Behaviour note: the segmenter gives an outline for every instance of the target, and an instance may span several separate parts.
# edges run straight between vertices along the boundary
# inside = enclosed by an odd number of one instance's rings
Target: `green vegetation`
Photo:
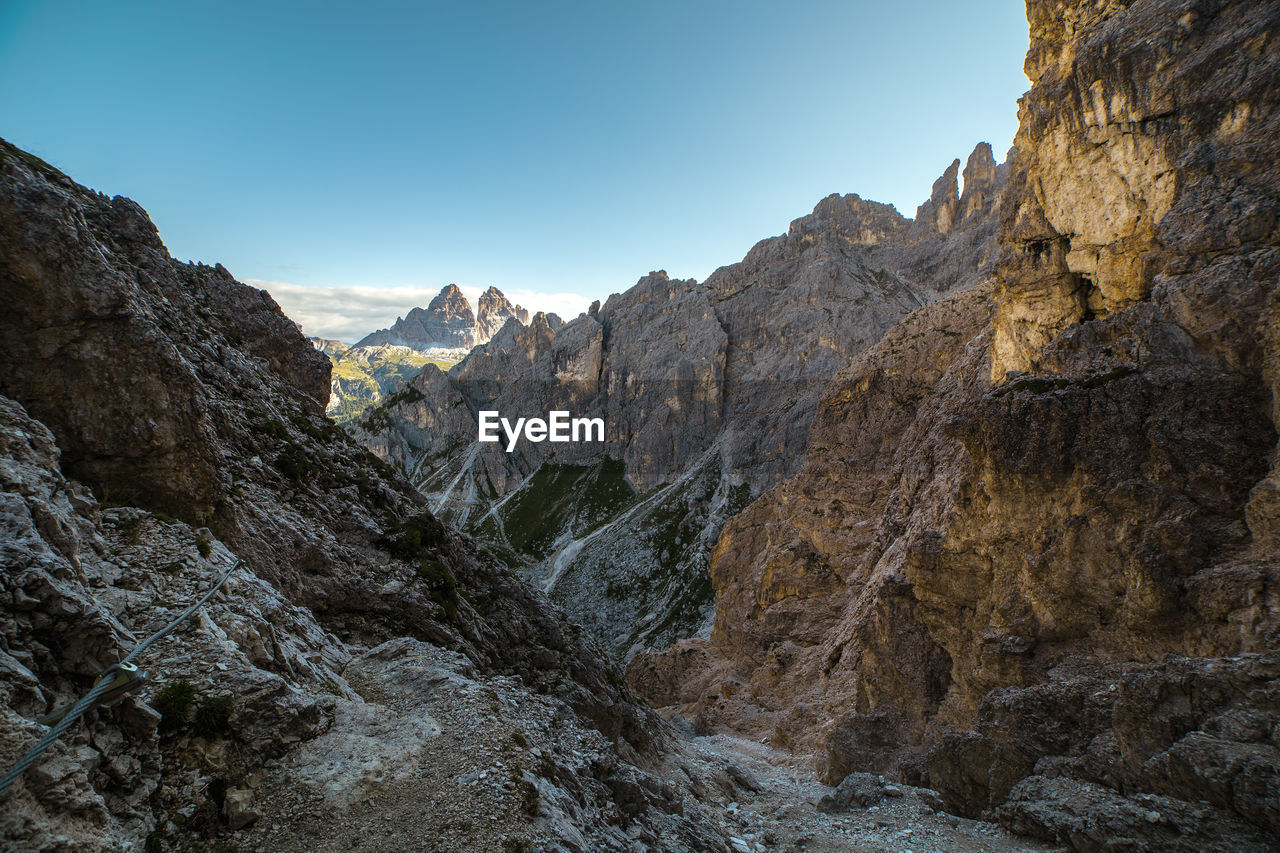
[[[288,445],[277,457],[274,464],[277,469],[296,487],[301,485],[312,472],[315,466],[304,449],[295,445]]]
[[[726,503],[725,518],[730,518],[736,515],[748,506],[752,502],[751,490],[748,484],[745,483],[729,487],[729,494]]]
[[[233,699],[231,695],[220,695],[205,699],[196,710],[192,723],[191,731],[194,735],[205,737],[216,737],[230,733],[230,719],[233,708]]]
[[[160,731],[166,733],[178,732],[189,727],[191,734],[209,738],[224,736],[230,733],[230,720],[234,707],[234,701],[231,695],[208,696],[196,704],[196,689],[186,680],[176,680],[163,687],[150,701],[151,706],[161,714]]]
[[[333,441],[338,435],[337,427],[325,420],[321,423],[316,423],[313,416],[300,407],[290,412],[289,417],[291,423],[300,431],[311,438],[326,443]]]
[[[392,526],[378,542],[379,546],[394,556],[409,560],[417,559],[425,554],[427,550],[436,548],[444,542],[446,527],[427,510],[420,514],[401,521]]]
[[[137,516],[130,518],[121,520],[116,523],[115,527],[124,538],[131,544],[138,544],[141,540],[145,518],[142,516]]]
[[[185,680],[179,680],[170,683],[160,690],[151,701],[151,705],[162,717],[159,727],[162,732],[173,731],[182,727],[193,704],[195,693],[193,686]]]
[[[6,144],[2,147],[6,154],[21,161],[34,171],[38,173],[42,173],[57,183],[60,179],[69,181],[65,174],[38,157],[12,145]]]
[[[585,466],[547,464],[540,467],[500,509],[501,531],[512,549],[536,559],[543,559],[549,555],[556,540],[567,529],[576,539],[633,504],[639,495],[626,479],[623,463],[619,460],[607,459],[595,465]],[[494,543],[501,543],[504,537],[499,535],[494,521],[488,520],[475,532]]]
[[[447,618],[452,619],[456,614],[460,598],[456,578],[450,569],[436,554],[437,549],[446,541],[446,527],[429,512],[425,511],[420,514],[397,522],[377,542],[378,546],[392,555],[409,562],[416,563],[415,575],[429,590],[434,601],[441,606]]]
[[[558,581],[556,596],[572,597],[589,589],[604,611],[621,619],[628,606],[663,614],[661,619],[634,627],[622,648],[639,639],[683,637],[702,623],[715,594],[707,570],[705,531],[708,521],[706,507],[717,506],[724,517],[733,517],[753,500],[749,485],[724,483],[718,464],[711,460],[672,489],[658,487],[645,498],[626,480],[624,464],[616,459],[589,466],[543,465],[491,514],[482,515],[470,530],[485,547],[514,568],[531,570],[540,578],[543,564],[568,537],[580,540],[606,524],[614,523],[606,535],[593,539],[573,559],[573,569]],[[468,602],[482,616],[497,604],[480,596],[468,596]],[[621,672],[608,673],[611,682],[622,685]],[[456,467],[441,469],[444,478],[456,472]]]
[[[532,781],[525,779],[521,773],[514,780],[522,811],[529,817],[537,817],[541,810],[540,794],[537,786]],[[531,847],[524,847],[523,849],[531,849]]]
[[[397,475],[397,470],[391,465],[366,448],[359,448],[363,461],[376,471],[386,477],[391,477]]]
[[[431,364],[446,371],[462,359],[430,357],[406,347],[354,347],[337,354],[328,354],[333,365],[332,375],[335,385],[334,399],[329,414],[338,425],[346,425],[357,421],[378,403],[379,398],[393,388],[403,386],[402,390],[384,400],[383,406],[404,402],[415,402],[422,399],[420,392],[408,388],[408,383],[424,366]]]
[[[360,423],[361,428],[370,433],[376,433],[390,430],[391,422],[385,404],[371,407],[364,410],[363,414],[356,418]]]
[[[196,542],[197,550],[202,558],[208,558],[212,552],[212,540],[207,532],[201,532],[197,535]]]
[[[288,433],[287,429],[282,422],[272,417],[267,413],[255,408],[248,408],[246,412],[254,422],[254,433],[275,440],[279,440],[287,437]]]
[[[594,539],[574,557],[573,569],[561,578],[552,599],[568,601],[589,589],[603,612],[611,618],[628,620],[630,611],[661,613],[661,618],[643,624],[632,622],[627,638],[615,640],[612,649],[623,650],[635,642],[669,642],[680,636],[686,636],[701,624],[715,595],[707,568],[708,557],[703,532],[707,523],[706,506],[722,506],[725,516],[736,514],[750,499],[749,486],[730,486],[722,481],[718,464],[713,459],[687,475],[673,488],[656,490],[604,536]]]
[[[342,361],[340,357],[331,356],[330,357],[333,364],[331,375],[332,379],[338,379],[353,383],[357,383],[376,390],[379,386],[376,380],[362,368],[354,364]]]
[[[420,390],[410,385],[406,385],[386,398],[382,405],[383,409],[398,405],[405,404],[410,404],[422,401],[426,397]]]
[[[459,599],[456,579],[451,570],[440,560],[430,557],[421,557],[415,572],[416,577],[426,585],[434,601],[440,605],[446,617],[451,619],[456,615]]]
[[[1094,373],[1081,377],[1074,377],[1053,375],[1041,376],[1020,376],[1010,380],[995,389],[995,396],[1001,396],[1016,392],[1028,392],[1032,394],[1042,394],[1074,387],[1091,389],[1137,373],[1139,369],[1130,365],[1119,365],[1108,370]]]
[[[351,396],[347,397],[338,396],[336,404],[329,409],[329,415],[338,425],[348,425],[357,421],[374,406],[373,401],[362,397]]]

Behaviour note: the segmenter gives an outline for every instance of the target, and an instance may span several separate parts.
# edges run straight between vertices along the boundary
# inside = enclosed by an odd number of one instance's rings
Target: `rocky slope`
[[[426,368],[397,396],[357,424],[356,436],[375,453],[404,470],[433,501],[434,510],[526,567],[527,574],[620,656],[691,635],[707,625],[712,605],[706,560],[721,528],[747,501],[799,468],[819,393],[835,372],[911,311],[943,292],[971,287],[992,269],[995,230],[993,212],[1006,174],[984,142],[969,157],[964,197],[957,190],[958,160],[948,168],[912,222],[890,207],[852,195],[827,197],[781,236],[762,241],[739,263],[719,269],[702,284],[654,273],[563,326],[536,316],[526,328],[510,322],[495,338],[447,373]],[[514,451],[476,441],[478,410],[497,410],[512,420],[558,410],[605,419],[606,441],[594,444],[523,443]]]
[[[7,793],[0,825],[2,847],[34,850],[198,849],[248,843],[236,831],[256,817],[282,819],[279,795],[311,797],[336,816],[431,766],[447,737],[486,782],[441,775],[440,789],[492,808],[484,823],[450,827],[448,814],[425,814],[416,832],[477,849],[627,849],[638,836],[669,849],[725,849],[726,837],[688,794],[689,778],[662,776],[668,739],[655,717],[636,704],[595,644],[491,555],[437,523],[411,487],[322,416],[329,389],[329,363],[264,293],[236,282],[224,268],[175,263],[141,207],[85,189],[36,158],[0,141],[0,448],[0,602],[0,760],[8,767],[44,730],[32,719],[83,694],[107,665],[196,597],[237,556],[247,563],[198,616],[142,659],[150,686],[113,707],[93,710]],[[487,757],[493,731],[510,731],[519,718],[528,733],[509,747],[530,774],[498,777]]]
[[[480,297],[477,310],[473,311],[468,299],[456,285],[450,284],[443,288],[425,309],[416,306],[404,318],[398,318],[390,328],[373,332],[357,342],[356,347],[376,347],[389,344],[424,351],[435,349],[460,349],[464,351],[486,342],[512,318],[525,325],[530,318],[527,310],[510,302],[500,290],[491,286]]]
[[[905,781],[932,783],[958,814],[996,816],[1010,828],[1080,849],[1271,850],[1280,838],[1280,683],[1276,448],[1280,175],[1280,7],[1273,3],[1031,2],[1029,78],[1000,216],[1000,252],[993,283],[930,305],[914,314],[835,378],[817,408],[805,468],[732,519],[717,543],[711,567],[717,602],[714,634],[632,661],[627,679],[656,704],[678,707],[705,727],[741,730],[815,756],[815,769],[830,782],[855,769],[898,773]]]

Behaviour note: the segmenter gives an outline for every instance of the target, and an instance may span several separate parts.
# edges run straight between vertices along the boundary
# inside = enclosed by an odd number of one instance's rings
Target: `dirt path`
[[[360,655],[344,673],[363,701],[341,701],[332,729],[272,763],[246,796],[256,818],[220,837],[213,848],[244,853],[484,853],[530,853],[536,851],[643,853],[885,851],[897,853],[1045,851],[1049,848],[1012,837],[997,826],[941,813],[935,792],[866,779],[872,794],[867,804],[827,814],[816,805],[834,790],[815,781],[809,763],[773,747],[730,735],[696,737],[687,731],[657,765],[643,771],[617,762],[613,745],[554,698],[529,693],[514,677],[478,677],[461,656],[405,638]]]

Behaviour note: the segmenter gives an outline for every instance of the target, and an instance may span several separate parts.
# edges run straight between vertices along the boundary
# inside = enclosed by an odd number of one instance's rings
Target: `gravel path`
[[[995,825],[941,813],[937,793],[864,777],[863,806],[818,807],[834,790],[815,781],[809,762],[765,744],[725,734],[696,738],[687,728],[658,765],[642,770],[618,762],[612,745],[555,699],[530,693],[511,677],[478,677],[459,656],[413,640],[398,640],[356,658],[344,673],[362,701],[343,701],[333,729],[274,762],[244,795],[255,818],[218,838],[214,849],[247,853],[406,853],[412,851],[521,853],[527,851],[658,853],[804,851],[891,851],[895,853],[1043,851],[1053,849],[1011,836]]]
[[[932,853],[936,851],[964,851],[968,853],[1005,853],[1009,851],[1046,851],[1056,849],[1011,835],[995,824],[956,817],[934,808],[940,805],[934,792],[890,783],[885,786],[890,795],[873,805],[829,815],[817,809],[817,801],[834,790],[814,780],[809,764],[773,747],[730,735],[691,738],[691,757],[711,774],[716,766],[759,785],[757,792],[735,780],[736,800],[725,803],[723,823],[735,851],[750,851],[879,851],[898,853]]]

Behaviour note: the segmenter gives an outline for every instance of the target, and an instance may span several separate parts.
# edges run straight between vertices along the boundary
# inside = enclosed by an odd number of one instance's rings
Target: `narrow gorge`
[[[0,849],[19,851],[734,851],[1273,851],[1280,843],[1280,3],[1261,0],[1026,0],[1030,41],[1014,146],[1005,154],[982,142],[944,168],[913,217],[855,194],[834,194],[701,282],[654,271],[573,318],[524,309],[490,286],[474,307],[456,284],[351,345],[294,323],[269,292],[241,283],[224,266],[176,261],[141,205],[87,188],[37,156],[0,139],[0,772],[13,766],[113,665],[209,592],[208,602],[147,650],[129,687],[92,707],[0,791]],[[605,423],[604,442],[480,442],[479,412],[537,418],[557,409]]]

